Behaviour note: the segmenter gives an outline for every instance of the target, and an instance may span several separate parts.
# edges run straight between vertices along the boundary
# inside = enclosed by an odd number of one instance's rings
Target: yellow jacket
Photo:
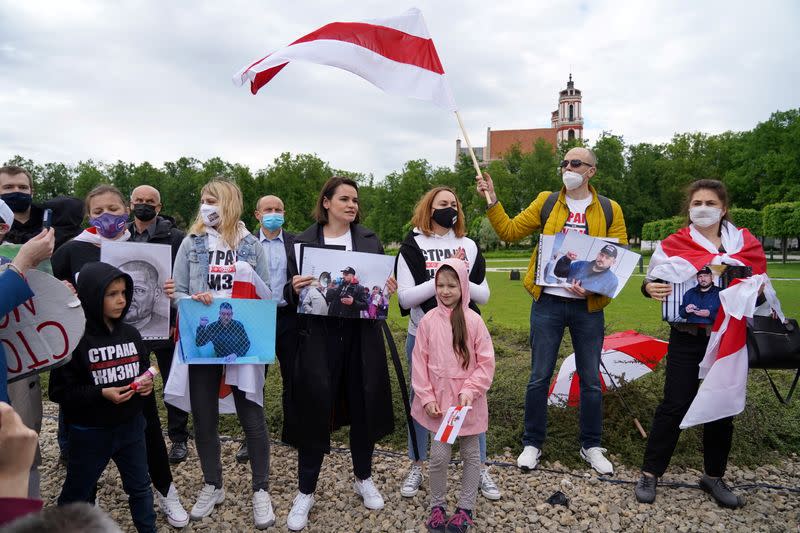
[[[547,221],[541,221],[541,210],[551,191],[541,192],[526,209],[512,219],[507,214],[499,201],[487,210],[487,216],[498,236],[504,241],[515,242],[538,231],[546,235],[554,235],[562,231],[570,212],[565,199],[565,188],[563,187]],[[591,185],[589,188],[593,199],[585,211],[589,235],[596,237],[610,237],[617,238],[620,244],[627,245],[628,241],[622,209],[617,202],[611,200],[613,220],[608,230],[603,210],[598,200],[596,190]],[[525,287],[537,301],[544,287],[535,284],[536,261],[538,248],[538,243],[533,249],[524,281]],[[601,310],[610,303],[611,298],[591,292],[587,298],[588,311],[592,312]]]

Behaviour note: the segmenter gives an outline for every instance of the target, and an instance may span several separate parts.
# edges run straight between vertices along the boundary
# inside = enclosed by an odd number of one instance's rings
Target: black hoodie
[[[86,318],[86,329],[83,337],[73,352],[71,361],[51,372],[49,386],[50,399],[62,405],[67,423],[95,427],[113,426],[128,421],[142,410],[142,397],[136,393],[126,402],[115,404],[102,396],[102,388],[128,385],[149,367],[149,355],[138,331],[122,321],[130,306],[133,288],[131,277],[112,266],[99,262],[87,263],[82,269],[78,279],[77,290]],[[121,317],[115,320],[113,330],[109,330],[103,318],[103,304],[106,289],[110,283],[119,278],[125,279],[127,303]]]

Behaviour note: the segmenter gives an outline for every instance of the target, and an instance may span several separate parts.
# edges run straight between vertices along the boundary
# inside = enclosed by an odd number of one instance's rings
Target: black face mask
[[[436,223],[445,228],[452,228],[456,224],[458,217],[458,212],[455,208],[449,207],[445,207],[447,208],[435,209],[432,215],[432,218]]]
[[[32,201],[32,197],[30,194],[19,192],[14,192],[10,193],[1,194],[0,197],[14,213],[21,213],[26,211],[31,205]]]
[[[138,219],[147,222],[153,219],[157,215],[156,210],[154,206],[147,204],[143,203],[139,203],[133,205],[134,216]]]

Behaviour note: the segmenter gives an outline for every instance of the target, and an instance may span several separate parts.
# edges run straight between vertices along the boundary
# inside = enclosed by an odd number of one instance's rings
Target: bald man
[[[172,218],[161,214],[162,205],[160,192],[154,187],[147,185],[140,185],[131,192],[130,206],[134,219],[128,226],[132,242],[140,242],[171,245],[173,263],[179,247],[185,235],[183,231],[179,230]],[[187,457],[188,423],[188,414],[174,406],[165,402],[168,422],[168,434],[172,445],[169,454],[169,461],[174,464],[184,461]],[[169,339],[146,342],[156,357],[165,384],[168,380],[174,351],[174,344],[171,334]],[[175,311],[170,309],[170,325],[172,329],[175,325]]]
[[[611,300],[606,296],[593,292],[576,280],[566,288],[545,287],[536,284],[537,249],[534,249],[523,285],[533,297],[530,315],[531,372],[525,395],[525,409],[522,444],[524,449],[517,460],[518,468],[531,471],[537,467],[546,433],[549,386],[565,328],[569,328],[576,357],[576,366],[580,381],[580,455],[598,474],[613,474],[613,466],[604,455],[606,449],[601,447],[603,409],[599,366],[604,334],[604,308]],[[560,165],[563,185],[560,190],[540,192],[528,207],[512,219],[506,213],[496,194],[492,180],[488,173],[477,177],[479,193],[488,193],[491,202],[485,214],[501,240],[513,242],[540,232],[545,235],[555,235],[561,232],[575,231],[602,238],[612,238],[622,245],[627,244],[627,235],[622,210],[616,202],[598,194],[590,182],[597,172],[597,161],[594,153],[585,147],[574,147],[566,153]]]

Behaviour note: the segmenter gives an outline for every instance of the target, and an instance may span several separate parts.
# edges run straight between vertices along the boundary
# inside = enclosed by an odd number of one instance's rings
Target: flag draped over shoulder
[[[238,87],[250,80],[253,95],[292,61],[301,61],[332,66],[351,72],[363,78],[386,92],[429,101],[450,111],[457,111],[456,104],[442,65],[421,12],[417,9],[411,9],[399,16],[360,22],[332,22],[298,39],[289,45],[275,51],[245,67],[234,75],[233,80]]]
[[[741,413],[745,406],[748,369],[748,356],[746,339],[747,319],[754,315],[760,287],[764,285],[764,294],[771,310],[775,312],[779,319],[784,320],[779,301],[766,274],[758,274],[745,279],[734,279],[729,288],[720,292],[721,306],[715,321],[704,358],[699,366],[699,378],[703,379],[696,396],[680,424],[681,429],[735,415]]]
[[[723,222],[721,230],[722,247],[726,252],[721,252],[692,225],[682,229],[663,240],[656,248],[651,259],[647,275],[648,279],[659,279],[673,283],[681,283],[693,277],[698,270],[709,264],[747,265],[752,267],[753,274],[761,274],[766,272],[766,258],[760,243],[746,228],[739,229],[729,222]]]
[[[218,392],[220,413],[231,414],[236,412],[231,386],[235,386],[245,393],[247,399],[263,407],[265,374],[263,364],[226,365]],[[164,388],[165,401],[187,412],[191,412],[188,375],[188,365],[184,363],[180,342],[176,342],[172,365],[169,378]],[[268,287],[247,262],[236,261],[232,293],[231,298],[270,299],[273,295]]]

